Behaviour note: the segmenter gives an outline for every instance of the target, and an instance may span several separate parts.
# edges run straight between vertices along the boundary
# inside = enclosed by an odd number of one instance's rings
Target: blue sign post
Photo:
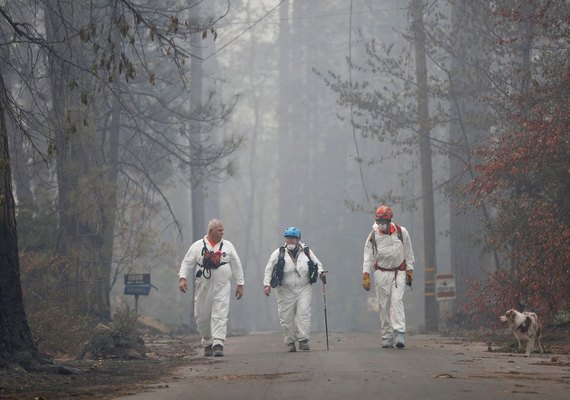
[[[125,295],[135,295],[135,315],[138,315],[138,299],[139,295],[148,296],[150,292],[151,286],[154,287],[150,282],[150,273],[140,273],[136,274],[124,274],[124,281],[125,285],[124,292]]]

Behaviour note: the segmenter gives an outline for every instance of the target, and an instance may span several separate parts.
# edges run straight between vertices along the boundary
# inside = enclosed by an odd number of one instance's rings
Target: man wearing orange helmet
[[[407,229],[392,222],[393,212],[389,206],[380,206],[377,210],[372,232],[368,236],[364,247],[363,276],[363,288],[368,291],[371,287],[370,278],[373,274],[379,310],[380,326],[383,348],[404,348],[406,327],[403,300],[404,289],[407,283],[411,287],[413,276],[413,270],[414,256],[410,237]]]

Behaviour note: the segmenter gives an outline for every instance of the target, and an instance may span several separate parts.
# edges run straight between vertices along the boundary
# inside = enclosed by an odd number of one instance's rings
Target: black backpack
[[[278,260],[273,269],[272,276],[270,283],[271,287],[274,288],[282,284],[284,269],[285,262],[284,258],[285,250],[285,246],[280,246],[279,251],[279,255]],[[318,264],[314,263],[310,256],[310,251],[308,246],[306,246],[302,249],[308,258],[309,278],[310,285],[316,282],[318,277]]]
[[[285,261],[284,258],[285,250],[285,246],[280,246],[279,251],[279,255],[278,260],[273,269],[270,284],[271,288],[275,288],[280,285],[283,279]]]
[[[318,264],[314,263],[310,256],[310,251],[308,246],[304,246],[304,251],[305,253],[308,258],[309,280],[310,284],[312,284],[316,282],[318,277]]]

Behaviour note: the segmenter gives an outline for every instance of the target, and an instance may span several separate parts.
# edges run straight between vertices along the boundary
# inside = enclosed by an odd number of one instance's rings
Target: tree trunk
[[[194,33],[191,40],[194,45],[193,54],[197,57],[192,57],[191,62],[190,76],[191,81],[190,92],[190,108],[195,115],[195,119],[190,125],[189,130],[191,158],[191,174],[190,178],[191,188],[191,208],[192,238],[191,243],[203,237],[206,230],[205,211],[205,203],[204,178],[201,173],[199,163],[196,161],[200,159],[202,142],[201,124],[199,121],[199,112],[202,107],[203,83],[203,78],[202,63],[200,59],[202,54],[199,33]],[[197,22],[200,17],[200,6],[197,2],[193,9],[193,16]],[[195,289],[195,280],[192,278],[190,294],[193,304]],[[195,324],[194,306],[190,307],[190,323]]]
[[[253,115],[252,128],[248,149],[249,153],[246,169],[247,173],[248,187],[244,194],[246,213],[242,221],[244,233],[243,238],[252,238],[257,227],[254,222],[259,222],[263,215],[260,205],[264,203],[265,192],[259,189],[259,176],[257,172],[262,158],[254,156],[259,153],[258,146],[260,139],[260,132],[263,132],[263,118],[262,111],[263,100],[267,95],[264,90],[266,84],[265,80],[260,81],[260,76],[256,72],[255,64],[259,57],[257,51],[259,43],[256,36],[252,35],[248,46],[250,50],[248,56],[248,75],[243,79],[247,81],[251,98],[251,104]],[[240,254],[242,262],[246,260],[262,260],[266,254],[260,254],[260,249],[264,247],[262,234],[257,241],[247,240],[243,244],[243,258]],[[248,282],[263,282],[264,269],[259,268],[248,268],[252,263],[244,262],[244,273],[248,278]],[[244,300],[248,303],[245,311],[251,316],[262,315],[267,305],[249,297]],[[252,19],[251,11],[257,8],[256,1],[248,1],[246,12],[247,18]],[[252,330],[261,330],[257,324],[263,323],[255,318],[249,323]]]
[[[484,84],[487,80],[480,71],[486,71],[484,41],[486,36],[483,31],[483,24],[477,24],[477,16],[482,16],[485,8],[466,0],[462,0],[452,3],[452,35],[454,39],[450,62],[449,82],[450,86],[450,142],[451,146],[450,171],[452,185],[450,193],[450,248],[451,268],[456,280],[455,314],[461,314],[463,305],[468,301],[468,294],[471,283],[476,280],[484,279],[490,269],[491,259],[484,254],[480,239],[484,228],[484,220],[489,217],[485,205],[480,209],[466,209],[463,187],[474,177],[471,158],[473,148],[479,145],[489,128],[485,117],[486,113],[483,101],[477,100],[485,93]],[[494,260],[498,264],[498,256]]]
[[[11,173],[6,120],[7,101],[6,92],[2,71],[0,71],[0,211],[0,367],[5,367],[11,364],[16,363],[28,368],[34,367],[39,356],[38,352],[33,342],[31,333],[28,325],[24,308],[20,276],[18,253],[18,246],[14,200],[12,190]]]
[[[289,104],[291,104],[291,112],[289,116],[292,122],[289,130],[290,140],[286,158],[287,168],[280,171],[282,175],[287,175],[290,181],[285,188],[290,194],[284,209],[287,220],[286,226],[296,225],[307,233],[312,231],[311,224],[317,222],[315,217],[308,212],[309,203],[306,199],[312,188],[315,177],[315,171],[312,164],[318,161],[311,157],[318,144],[315,123],[315,107],[318,100],[312,101],[311,95],[322,88],[311,88],[314,76],[310,59],[312,55],[310,47],[313,41],[305,40],[312,35],[311,25],[305,17],[311,14],[311,5],[305,0],[292,0],[291,21],[291,34],[289,42],[289,58],[291,67],[289,83]],[[309,235],[305,235],[306,240],[310,239]]]
[[[85,74],[59,63],[54,57],[50,61],[52,84],[55,153],[58,188],[58,201],[59,219],[56,252],[65,261],[61,269],[61,276],[64,280],[62,290],[67,291],[69,307],[103,320],[110,320],[109,284],[110,280],[109,259],[105,259],[105,243],[104,233],[109,227],[106,206],[110,189],[104,169],[102,154],[96,138],[91,106],[83,105],[80,99],[80,91],[90,92]],[[70,22],[81,25],[82,11],[72,9],[77,6],[71,1],[58,1],[58,7],[46,7],[46,28],[48,40],[59,44],[54,47],[64,58],[73,58],[79,62],[87,63],[89,56],[78,39],[69,38],[67,26]],[[78,88],[70,89],[69,81],[77,81]],[[56,8],[61,14],[55,15]]]
[[[279,51],[279,69],[277,117],[279,137],[278,141],[279,189],[279,216],[278,220],[279,224],[277,229],[281,230],[291,223],[290,219],[291,213],[289,207],[296,201],[293,191],[295,180],[295,176],[290,170],[291,165],[290,152],[292,142],[290,128],[291,103],[290,98],[290,70],[291,66],[290,55],[290,23],[289,12],[290,0],[285,0],[279,9],[279,37],[278,41]]]
[[[102,274],[110,277],[105,281],[108,285],[102,285],[103,293],[100,294],[108,299],[110,297],[113,253],[113,247],[115,235],[114,229],[116,216],[117,198],[117,187],[119,156],[121,112],[121,103],[117,97],[120,92],[120,87],[118,79],[115,84],[115,90],[116,96],[113,96],[111,116],[111,124],[108,133],[109,137],[108,160],[108,164],[106,167],[106,176],[108,184],[108,197],[104,200],[103,215],[104,223],[102,253]],[[116,45],[115,50],[115,56],[118,60],[120,50],[118,33],[115,28],[114,32]]]
[[[425,282],[425,328],[429,331],[438,331],[438,306],[435,296],[435,276],[437,271],[435,247],[436,243],[433,190],[433,182],[432,159],[430,131],[429,123],[427,69],[425,47],[425,34],[423,20],[424,5],[422,0],[414,0],[412,7],[412,30],[414,35],[415,55],[415,69],[417,88],[418,118],[420,141],[420,155],[422,195],[424,260]]]

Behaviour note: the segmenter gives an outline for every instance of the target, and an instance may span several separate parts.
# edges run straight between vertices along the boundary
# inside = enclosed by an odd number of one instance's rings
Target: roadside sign
[[[135,314],[138,315],[138,298],[140,295],[147,296],[149,295],[151,287],[155,287],[150,283],[150,273],[133,273],[129,274],[124,274],[124,282],[125,286],[124,291],[124,295],[135,295]]]
[[[436,300],[452,300],[456,298],[455,285],[454,274],[447,274],[445,275],[436,275],[435,280]]]
[[[136,285],[141,284],[150,285],[150,273],[132,273],[130,274],[125,274],[124,277],[124,284],[127,285]]]
[[[151,286],[150,279],[150,273],[139,273],[135,274],[124,274],[124,281],[125,285],[124,292],[125,295],[134,295],[137,297],[140,295],[146,296],[149,295]]]
[[[124,289],[124,294],[127,295],[141,295],[145,296],[149,295],[150,291],[151,285],[146,285],[142,284],[140,285],[126,285]]]

